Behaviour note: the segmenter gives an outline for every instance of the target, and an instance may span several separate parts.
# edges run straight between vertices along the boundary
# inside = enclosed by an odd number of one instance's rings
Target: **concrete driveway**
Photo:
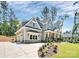
[[[19,44],[7,42],[0,42],[0,58],[38,58],[38,52],[37,52],[39,48],[40,47],[45,43],[40,43],[26,44]]]

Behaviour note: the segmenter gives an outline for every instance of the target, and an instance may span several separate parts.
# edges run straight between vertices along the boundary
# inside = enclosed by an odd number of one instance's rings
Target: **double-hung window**
[[[32,35],[30,35],[30,39],[32,39]]]
[[[30,39],[33,40],[37,40],[37,35],[30,35]]]

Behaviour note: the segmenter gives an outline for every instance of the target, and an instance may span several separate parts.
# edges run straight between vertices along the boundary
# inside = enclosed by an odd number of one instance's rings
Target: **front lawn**
[[[60,43],[62,44],[57,44],[58,46],[58,53],[54,55],[53,55],[49,57],[56,58],[79,58],[79,44],[67,43]]]

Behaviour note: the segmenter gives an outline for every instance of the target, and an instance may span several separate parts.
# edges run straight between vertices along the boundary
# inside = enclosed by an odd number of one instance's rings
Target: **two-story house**
[[[50,20],[52,19],[42,20],[38,20],[38,19],[34,17],[29,20],[21,23],[21,27],[18,31],[17,29],[16,36],[18,41],[23,41],[23,40],[27,42],[39,42],[44,41],[49,39],[52,40],[55,38],[58,38],[59,36],[59,30],[58,29],[54,29],[56,28],[52,25],[54,25],[54,21]]]

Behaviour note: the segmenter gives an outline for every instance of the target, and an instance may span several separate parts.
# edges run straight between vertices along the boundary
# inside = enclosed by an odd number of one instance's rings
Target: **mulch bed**
[[[57,54],[57,52],[58,46],[56,45],[51,45],[53,44],[49,45],[44,45],[41,47],[40,48],[38,51],[38,56],[41,57],[48,57],[52,55]]]

